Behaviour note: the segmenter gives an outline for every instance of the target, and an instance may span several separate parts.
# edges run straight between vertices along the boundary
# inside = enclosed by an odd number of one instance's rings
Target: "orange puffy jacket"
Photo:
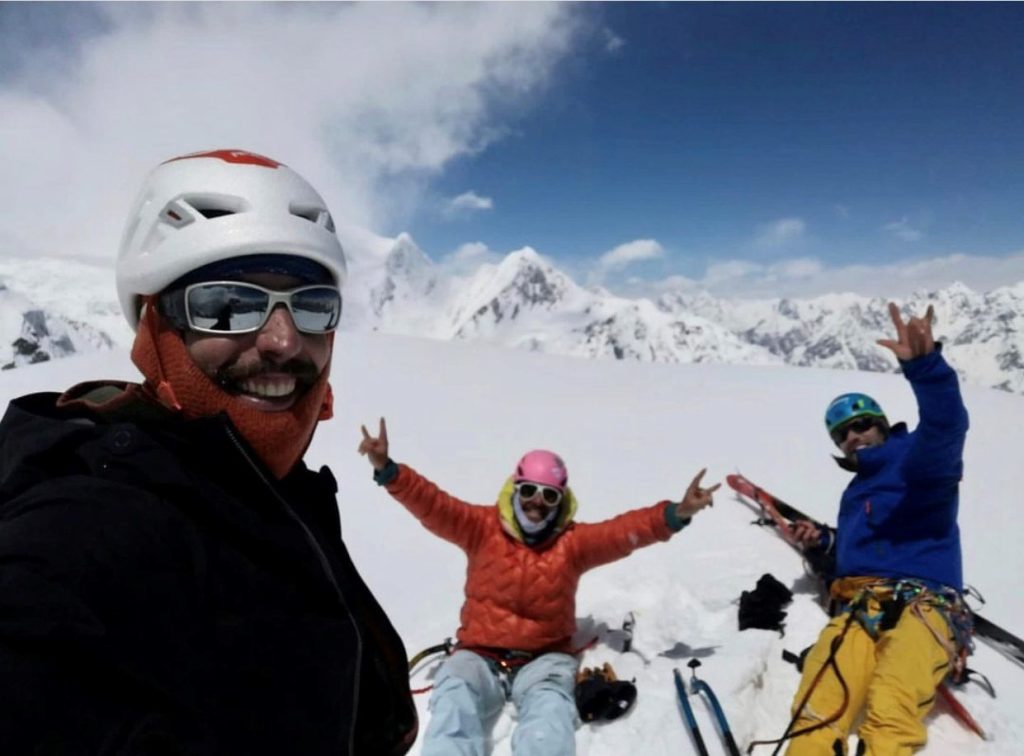
[[[630,511],[603,522],[593,524],[572,522],[576,502],[568,490],[560,519],[560,531],[542,544],[531,548],[524,543],[511,511],[512,480],[507,481],[496,505],[473,505],[451,496],[406,465],[399,465],[399,474],[385,488],[433,533],[461,547],[468,556],[465,596],[457,638],[461,645],[532,651],[570,651],[575,630],[575,598],[579,577],[587,570],[627,556],[635,549],[668,539],[673,533],[666,521],[667,500],[646,508]]]

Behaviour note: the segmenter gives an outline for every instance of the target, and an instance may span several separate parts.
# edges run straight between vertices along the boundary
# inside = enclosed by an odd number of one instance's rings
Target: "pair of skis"
[[[692,675],[691,684],[694,694],[699,693],[704,694],[710,705],[727,751],[730,756],[741,756],[725,715],[714,692],[706,682],[696,676],[696,669],[701,663],[696,659],[692,659],[688,664]],[[700,756],[708,756],[708,752],[691,706],[685,684],[678,667],[674,671],[674,678],[677,694],[686,723],[690,731],[696,748]]]
[[[775,527],[777,533],[794,548],[802,552],[800,545],[793,536],[792,524],[800,520],[816,521],[791,505],[777,498],[739,474],[725,476],[728,485],[740,495],[756,505],[761,515],[761,522]],[[974,635],[1015,664],[1024,667],[1024,641],[983,617],[975,613],[973,617]],[[983,739],[987,739],[985,733],[944,682],[937,690],[938,695],[953,715],[966,727]]]

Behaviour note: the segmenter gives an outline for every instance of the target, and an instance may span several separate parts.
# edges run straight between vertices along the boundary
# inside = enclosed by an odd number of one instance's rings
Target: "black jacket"
[[[408,684],[405,648],[354,567],[341,540],[334,478],[326,467],[314,474],[301,464],[282,481],[274,481],[225,416],[184,422],[147,403],[135,400],[107,413],[56,407],[57,394],[33,394],[13,401],[0,424],[0,746],[3,754],[231,755],[270,754],[369,756],[406,753],[415,738],[417,724]]]

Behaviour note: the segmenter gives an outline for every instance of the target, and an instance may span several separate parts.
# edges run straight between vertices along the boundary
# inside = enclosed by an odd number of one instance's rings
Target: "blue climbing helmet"
[[[825,413],[825,420],[826,428],[833,440],[839,443],[842,439],[836,440],[836,431],[850,422],[858,418],[874,418],[887,436],[889,426],[887,419],[880,405],[871,397],[863,393],[851,392],[836,397],[828,406]]]

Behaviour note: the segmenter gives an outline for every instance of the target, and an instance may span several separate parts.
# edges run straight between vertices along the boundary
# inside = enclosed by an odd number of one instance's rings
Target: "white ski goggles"
[[[530,482],[523,481],[515,484],[515,488],[522,501],[528,501],[533,499],[538,496],[547,507],[552,508],[558,505],[561,501],[563,496],[563,492],[556,488]]]

